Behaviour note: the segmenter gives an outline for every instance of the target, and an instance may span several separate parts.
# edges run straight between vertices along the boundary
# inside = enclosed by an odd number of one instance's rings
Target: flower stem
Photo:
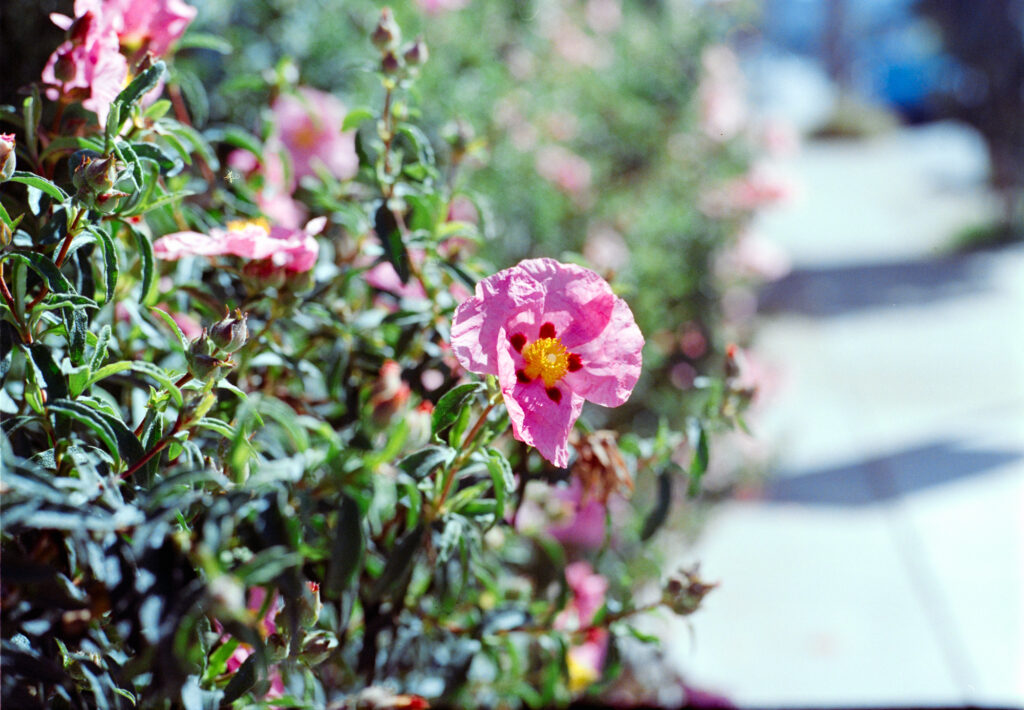
[[[33,338],[31,332],[28,328],[16,307],[16,303],[11,293],[3,276],[3,269],[0,265],[0,290],[17,324],[21,340],[27,344],[33,344]]]
[[[463,451],[455,460],[445,473],[446,477],[443,488],[434,509],[439,510],[449,493],[455,478],[455,474],[464,464],[476,447],[472,445],[492,409],[496,406],[496,402],[490,402],[478,419],[463,442]]]

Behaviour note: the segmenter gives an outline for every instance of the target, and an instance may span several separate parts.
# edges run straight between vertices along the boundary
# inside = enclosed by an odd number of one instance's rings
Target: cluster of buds
[[[79,150],[70,157],[72,181],[77,191],[77,198],[86,205],[101,212],[109,214],[115,210],[123,197],[129,194],[114,188],[122,176],[122,168],[113,155],[107,156],[92,150]]]
[[[235,316],[226,313],[224,318],[213,325],[192,341],[186,355],[189,373],[198,380],[219,379],[223,369],[233,367],[229,356],[243,346],[248,338],[247,315],[236,309]]]
[[[699,577],[699,563],[689,569],[681,569],[677,574],[670,577],[665,584],[662,591],[662,603],[676,613],[683,616],[690,615],[698,609],[704,597],[712,590],[717,587],[719,583],[706,583]]]
[[[390,8],[382,9],[380,18],[371,36],[371,41],[381,54],[381,72],[387,76],[414,75],[428,59],[428,49],[421,36],[403,45],[401,41],[401,31]]]

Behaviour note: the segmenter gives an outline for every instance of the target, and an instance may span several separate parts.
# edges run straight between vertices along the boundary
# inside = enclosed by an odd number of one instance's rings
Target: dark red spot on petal
[[[524,370],[520,369],[516,370],[516,374],[517,380],[521,383],[525,384],[531,381],[527,375]]]
[[[552,338],[556,337],[556,330],[554,325],[549,322],[545,322],[540,329],[540,338]]]
[[[554,387],[546,388],[546,393],[550,399],[556,403],[559,403],[562,397],[562,393],[559,389]]]
[[[525,335],[521,333],[516,333],[510,336],[510,343],[516,352],[521,352],[522,348],[525,346],[527,339]]]
[[[574,353],[570,353],[568,357],[568,372],[575,372],[583,368],[582,361],[580,355]]]

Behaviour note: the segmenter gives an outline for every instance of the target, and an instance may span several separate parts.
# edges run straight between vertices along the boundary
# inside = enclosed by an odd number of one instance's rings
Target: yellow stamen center
[[[550,388],[563,377],[568,370],[569,360],[567,349],[557,337],[539,339],[525,346],[522,351],[523,358],[525,365],[524,371],[529,379],[542,378],[546,387]]]
[[[270,227],[268,220],[262,217],[246,220],[234,220],[226,222],[226,227],[228,231],[239,232],[251,227],[258,227],[269,233]]]

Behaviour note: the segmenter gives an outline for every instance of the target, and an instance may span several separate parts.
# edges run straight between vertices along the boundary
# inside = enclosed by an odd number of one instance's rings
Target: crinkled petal
[[[563,264],[548,257],[523,261],[517,266],[538,282],[546,294],[543,308],[544,320],[553,324],[562,343],[571,351],[599,336],[605,330],[617,299],[605,280],[593,271],[571,264]]]
[[[484,279],[477,284],[474,297],[463,302],[456,311],[453,321],[451,336],[452,348],[461,365],[470,371],[482,374],[498,374],[497,354],[499,346],[499,333],[514,316],[524,310],[533,310],[539,313],[542,309],[545,294],[541,285],[527,274],[515,268],[504,270]]]
[[[556,466],[567,467],[569,459],[568,438],[574,424],[581,412],[584,399],[571,391],[563,384],[556,385],[561,394],[559,401],[553,401],[540,379],[524,384],[517,380],[511,347],[507,345],[498,349],[498,378],[515,437],[526,444],[534,446],[542,456]],[[502,328],[498,336],[504,341],[506,333]]]
[[[565,381],[574,391],[588,400],[604,406],[614,407],[623,404],[629,397],[641,373],[644,339],[626,301],[616,298],[610,319],[602,333],[598,337],[572,350],[581,357],[583,367],[580,371],[566,374]]]

